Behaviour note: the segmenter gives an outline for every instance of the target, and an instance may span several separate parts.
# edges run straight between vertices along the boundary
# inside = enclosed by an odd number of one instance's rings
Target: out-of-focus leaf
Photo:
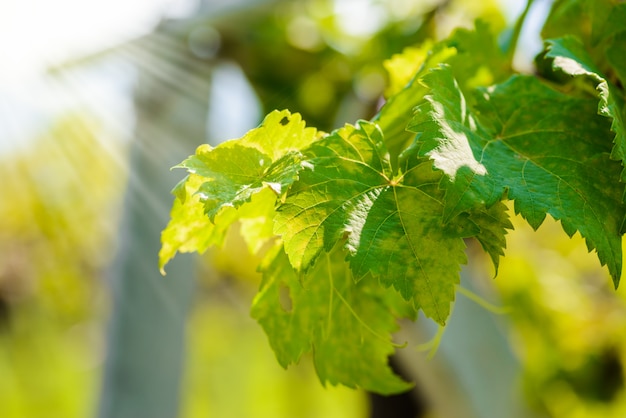
[[[252,314],[265,330],[279,362],[284,367],[297,362],[303,354],[312,351],[316,369],[321,381],[385,393],[395,393],[407,390],[412,386],[395,375],[387,364],[388,358],[395,350],[389,334],[397,329],[396,316],[412,317],[415,311],[392,288],[382,292],[379,284],[371,277],[355,283],[347,264],[343,260],[344,254],[338,249],[321,257],[316,266],[305,273],[298,274],[294,271],[281,247],[276,247],[262,267],[264,277],[262,286],[253,304]]]

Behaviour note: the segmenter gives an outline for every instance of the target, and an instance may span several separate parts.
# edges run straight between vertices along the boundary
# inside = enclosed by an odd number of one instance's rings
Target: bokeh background
[[[260,327],[249,316],[249,307],[259,282],[255,263],[234,231],[223,249],[200,256],[177,256],[164,278],[158,271],[159,232],[167,223],[172,188],[184,175],[169,169],[201,145],[237,137],[258,124],[265,113],[277,108],[300,112],[309,124],[327,131],[348,122],[371,117],[379,106],[388,81],[382,61],[409,46],[446,37],[456,26],[471,27],[478,17],[506,36],[525,5],[522,1],[404,0],[158,0],[152,1],[4,0],[0,5],[0,412],[1,418],[164,417],[366,417],[374,413],[370,395],[357,390],[320,386],[309,359],[285,372],[275,360]],[[615,291],[607,274],[577,235],[570,240],[551,219],[535,233],[517,217],[497,279],[487,260],[470,246],[471,261],[462,274],[463,286],[480,297],[460,294],[448,327],[442,331],[423,318],[404,326],[397,340],[407,342],[398,359],[406,374],[418,382],[415,392],[428,404],[428,417],[625,417],[624,364],[626,357],[626,302],[623,287]],[[531,8],[514,63],[520,71],[532,71],[532,58],[541,47],[539,31],[552,2],[537,0]]]

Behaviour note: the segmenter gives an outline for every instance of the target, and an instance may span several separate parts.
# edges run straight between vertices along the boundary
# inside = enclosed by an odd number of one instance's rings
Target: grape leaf
[[[442,222],[450,233],[463,238],[476,238],[492,260],[497,274],[500,256],[502,256],[506,247],[506,235],[508,229],[514,229],[508,217],[506,205],[498,201],[486,207],[480,199],[480,204],[474,206],[470,209],[463,208],[451,215],[449,209],[444,208]],[[432,196],[445,190],[451,183],[439,171],[439,175],[433,172],[430,176],[433,189]],[[419,158],[418,154],[420,141],[416,141],[413,145],[407,148],[399,158],[407,164],[412,159]],[[426,182],[427,174],[422,172],[420,176],[422,182]],[[447,194],[443,200],[449,199],[451,194]],[[467,196],[471,196],[471,191],[468,191]]]
[[[427,38],[421,45],[408,47],[403,50],[402,53],[395,54],[390,58],[384,61],[383,65],[389,76],[388,86],[385,92],[385,97],[391,97],[401,92],[412,80],[418,72],[427,61],[432,53],[434,42]]]
[[[298,114],[293,115],[286,111],[274,111],[268,115],[260,126],[250,131],[240,139],[227,141],[214,148],[208,145],[199,146],[196,153],[175,167],[187,169],[191,173],[197,174],[207,179],[198,190],[208,216],[213,219],[223,207],[239,207],[264,188],[269,187],[279,195],[297,178],[297,173],[301,169],[299,149],[316,139],[318,135],[316,129],[306,128]]]
[[[263,190],[251,197],[251,201],[243,205],[237,211],[233,208],[227,208],[219,213],[212,222],[205,213],[205,206],[197,192],[206,179],[194,174],[189,174],[174,190],[176,196],[170,215],[170,221],[161,234],[162,245],[159,254],[159,266],[161,273],[165,275],[164,266],[173,258],[177,252],[186,253],[191,252],[204,253],[209,247],[222,245],[228,229],[234,222],[239,221],[242,225],[240,231],[251,253],[256,254],[266,242],[274,238],[272,227],[276,197],[275,193],[268,189]]]
[[[626,4],[605,0],[597,0],[589,4],[592,10],[592,19],[593,23],[592,34],[594,43],[598,44],[605,41],[609,38],[611,38],[626,30]]]
[[[286,251],[293,266],[297,270],[308,269],[324,248],[329,252],[346,233],[346,212],[344,207],[379,185],[388,183],[391,172],[389,157],[381,140],[381,134],[376,125],[362,121],[355,128],[349,125],[333,133],[328,137],[313,144],[305,153],[304,159],[307,170],[302,171],[300,180],[292,186],[285,202],[278,207],[275,228],[275,232],[284,238]],[[352,139],[360,140],[362,147],[354,146]]]
[[[513,225],[509,219],[506,204],[499,202],[494,205],[484,210],[471,211],[469,218],[478,228],[479,232],[475,237],[479,242],[483,248],[490,256],[495,267],[497,276],[499,262],[499,258],[504,255],[504,250],[506,247],[506,241],[505,236],[508,230],[513,230]]]
[[[626,158],[626,123],[624,113],[624,101],[621,94],[613,84],[609,82],[596,66],[580,41],[573,37],[569,36],[563,38],[548,40],[546,57],[553,60],[553,68],[573,77],[584,77],[593,81],[599,100],[598,113],[611,119],[612,123],[611,128],[615,135],[612,157],[623,162]],[[626,171],[622,171],[622,181],[626,183]]]
[[[602,3],[606,3],[606,0],[596,0],[593,2],[586,0],[556,0],[552,6],[542,29],[541,35],[543,39],[556,38],[566,34],[570,34],[577,37],[585,42],[585,44],[590,43],[592,24],[591,14],[589,8],[589,3]]]
[[[500,257],[504,255],[504,250],[506,247],[506,238],[507,230],[513,230],[513,225],[509,219],[507,206],[501,202],[497,202],[494,206],[478,208],[459,214],[455,219],[454,224],[445,226],[450,230],[456,230],[458,235],[467,238],[473,237],[480,243],[482,247],[489,255],[495,267],[495,274],[497,277]]]
[[[161,236],[162,246],[159,255],[159,265],[162,272],[166,263],[178,252],[204,252],[210,245],[220,245],[229,226],[238,219],[242,221],[242,231],[250,248],[257,252],[265,240],[269,239],[268,222],[272,215],[274,202],[296,178],[301,166],[299,149],[309,144],[321,135],[314,129],[306,127],[299,114],[292,114],[287,111],[274,111],[268,115],[260,126],[250,131],[238,140],[227,141],[214,148],[208,145],[199,146],[196,152],[175,168],[186,168],[190,175],[176,186],[173,192],[176,197],[171,212],[171,219]],[[267,195],[257,200],[254,210],[248,210],[237,213],[228,209],[239,208],[267,189],[274,191],[274,197]]]
[[[605,18],[600,25],[598,38],[607,44],[605,50],[607,61],[614,71],[621,82],[622,90],[626,83],[626,3],[612,5]],[[626,109],[621,113],[626,120]]]
[[[385,137],[385,142],[390,154],[390,160],[393,167],[397,167],[397,157],[404,148],[413,141],[414,133],[406,131],[406,127],[412,116],[412,108],[422,101],[424,96],[427,92],[423,85],[415,81],[417,77],[435,66],[439,63],[447,60],[456,54],[456,49],[448,47],[440,42],[432,50],[416,49],[418,50],[406,49],[403,54],[393,57],[387,63],[386,67],[390,73],[390,77],[396,86],[403,82],[405,83],[404,88],[390,97],[380,111],[373,119],[384,133]],[[406,80],[402,65],[409,65],[412,69],[415,65],[420,70],[414,75],[412,80]],[[410,65],[410,59],[425,57],[423,61]],[[429,47],[431,43],[426,43],[424,47]]]
[[[423,101],[427,90],[419,81],[427,72],[442,63],[448,63],[462,90],[468,91],[479,86],[485,86],[504,80],[510,72],[510,65],[505,54],[498,47],[496,40],[487,23],[478,20],[473,30],[458,28],[450,37],[435,44],[427,40],[418,48],[410,47],[383,63],[389,74],[391,85],[389,92],[394,93],[373,120],[378,124],[384,133],[386,144],[390,152],[392,165],[397,166],[397,157],[413,140],[414,134],[405,130],[412,117],[412,109]]]
[[[606,51],[607,59],[615,72],[618,79],[622,86],[626,86],[626,30],[615,35],[615,36],[608,46]],[[626,119],[626,108],[624,108],[622,114],[624,119]]]
[[[227,146],[231,143],[249,147],[254,147],[271,158],[271,161],[276,161],[288,153],[300,150],[325,134],[312,127],[307,127],[299,113],[291,113],[287,110],[277,111],[275,110],[267,115],[260,127],[247,132],[243,137],[233,142],[228,142],[222,145]]]
[[[409,129],[420,133],[415,148],[419,148],[420,155],[429,156],[449,180],[446,185],[446,217],[484,205],[489,207],[502,199],[505,192],[515,203],[515,208],[536,230],[548,214],[560,221],[566,233],[571,236],[578,230],[585,239],[589,250],[596,248],[601,264],[606,264],[617,287],[621,270],[621,229],[624,213],[619,184],[619,164],[609,158],[610,146],[603,141],[609,131],[608,120],[596,114],[597,104],[596,99],[573,97],[556,91],[531,76],[514,76],[505,83],[482,91],[475,108],[468,106],[450,71],[444,66],[426,75],[422,82],[431,89],[427,102],[418,109]]]
[[[473,30],[462,28],[457,29],[448,40],[443,41],[448,47],[457,49],[457,53],[445,61],[449,65],[462,91],[466,92],[474,88],[487,86],[505,80],[510,74],[510,63],[506,55],[498,45],[497,39],[485,21],[477,20]]]
[[[167,226],[161,233],[162,246],[159,252],[159,267],[162,273],[165,274],[164,268],[167,263],[178,252],[204,252],[209,246],[222,244],[227,229],[233,221],[232,213],[222,213],[216,226],[204,215],[204,204],[200,201],[200,197],[194,194],[204,181],[201,176],[190,174],[175,187],[174,192],[176,196],[170,214],[170,220]]]
[[[246,203],[237,210],[237,218],[240,224],[240,233],[245,242],[251,254],[259,254],[267,242],[274,240],[276,236],[273,231],[273,220],[275,216],[275,209],[276,195],[269,187],[251,197],[251,202]]]
[[[446,323],[462,263],[466,262],[464,238],[477,238],[497,268],[506,246],[506,233],[512,226],[503,200],[513,199],[515,208],[536,230],[548,214],[559,221],[567,234],[580,233],[609,271],[617,288],[621,270],[621,239],[626,217],[620,170],[626,156],[626,118],[623,85],[626,75],[626,31],[623,23],[626,5],[609,0],[557,0],[543,31],[552,38],[538,61],[541,75],[563,83],[553,88],[533,76],[511,76],[510,61],[485,23],[477,22],[474,30],[459,29],[448,39],[435,43],[428,41],[385,62],[391,80],[386,104],[372,122],[360,121],[327,134],[306,127],[299,115],[283,111],[270,113],[259,127],[217,147],[204,146],[178,166],[190,173],[176,188],[171,220],[162,235],[163,246],[159,255],[161,269],[176,252],[203,251],[210,245],[221,245],[227,228],[237,221],[250,250],[257,254],[274,242],[261,266],[263,280],[250,312],[263,327],[281,365],[287,367],[311,351],[321,382],[362,388],[386,394],[407,390],[411,386],[394,374],[386,362],[395,349],[390,336],[397,328],[397,318],[415,318],[418,309],[441,324]]]
[[[541,35],[543,39],[557,38],[567,35],[578,38],[590,52],[597,53],[597,60],[603,53],[603,48],[599,47],[609,39],[617,35],[625,30],[626,12],[626,4],[612,0],[557,0],[553,5],[543,27]]]
[[[371,278],[355,283],[344,260],[345,256],[339,248],[326,255],[309,271],[299,274],[293,270],[282,248],[278,246],[271,252],[262,266],[263,282],[260,290],[253,303],[251,314],[263,327],[279,362],[283,367],[298,362],[302,354],[312,351],[316,369],[322,383],[341,384],[351,387],[359,387],[385,394],[401,392],[407,390],[412,386],[394,374],[387,363],[387,357],[395,351],[390,334],[398,329],[396,317],[414,317],[415,312],[394,290],[384,290]]]
[[[448,316],[461,264],[466,262],[463,240],[454,228],[445,228],[441,221],[443,212],[442,194],[436,186],[438,180],[430,162],[413,160],[404,167],[404,172],[394,178],[382,133],[376,124],[361,121],[355,126],[347,125],[309,147],[304,153],[306,168],[300,172],[300,179],[293,184],[284,201],[277,209],[275,233],[282,235],[291,265],[297,270],[308,270],[324,250],[329,251],[346,236],[350,266],[358,281],[371,272],[385,286],[395,287],[407,301],[413,299],[426,315],[443,324]]]

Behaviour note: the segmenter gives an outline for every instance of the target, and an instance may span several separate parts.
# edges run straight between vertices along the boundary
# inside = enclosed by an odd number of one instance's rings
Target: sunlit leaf
[[[616,285],[621,271],[621,229],[624,213],[619,182],[619,163],[609,159],[610,146],[605,140],[609,131],[608,120],[596,114],[597,103],[596,99],[573,97],[556,91],[532,77],[516,76],[503,84],[482,92],[475,109],[469,108],[449,70],[443,66],[424,77],[424,83],[432,89],[427,103],[419,109],[411,129],[422,134],[419,138],[420,154],[431,157],[436,167],[448,176],[445,204],[447,217],[484,205],[489,207],[502,198],[505,191],[515,202],[515,208],[534,228],[538,228],[547,214],[562,222],[564,230],[570,235],[577,231],[586,239],[589,249],[596,248],[601,264],[607,264]]]
[[[161,271],[165,265],[177,252],[204,252],[210,245],[221,245],[226,230],[236,219],[242,219],[244,236],[253,251],[258,251],[263,241],[268,239],[268,225],[272,225],[266,217],[273,203],[296,178],[301,166],[301,157],[298,148],[316,140],[317,130],[306,128],[299,115],[276,111],[269,114],[260,126],[250,131],[240,139],[228,141],[215,148],[205,145],[199,147],[195,155],[190,156],[176,168],[186,168],[190,175],[176,186],[172,193],[176,196],[172,209],[170,222],[162,234],[162,246],[159,256]],[[232,209],[237,209],[268,188],[274,193],[274,197],[267,196],[262,210],[235,213]]]
[[[610,82],[606,78],[593,62],[593,60],[585,50],[581,42],[574,38],[569,36],[547,41],[547,50],[546,57],[553,60],[552,66],[554,70],[559,70],[573,77],[585,77],[592,81],[597,92],[599,100],[598,113],[610,119],[612,123],[611,128],[615,135],[612,157],[623,162],[626,157],[626,117],[624,113],[624,101],[622,93]],[[626,182],[626,171],[623,170],[621,180]]]
[[[443,212],[442,193],[432,186],[431,164],[426,161],[418,161],[406,166],[399,177],[393,177],[388,154],[383,141],[382,133],[375,124],[362,121],[355,127],[348,125],[312,145],[305,153],[307,168],[300,173],[300,179],[293,185],[284,202],[278,209],[276,220],[276,231],[285,240],[285,250],[295,270],[308,270],[324,250],[328,251],[346,236],[350,265],[358,280],[371,272],[385,287],[392,286],[407,300],[415,300],[416,306],[438,322],[444,323],[448,315],[461,264],[465,262],[464,243],[457,233],[444,228],[442,221]]]

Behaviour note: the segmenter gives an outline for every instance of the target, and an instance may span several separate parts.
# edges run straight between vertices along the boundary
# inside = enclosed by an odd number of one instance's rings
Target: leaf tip
[[[613,286],[614,284],[614,289],[617,290],[619,286],[621,275],[620,273],[615,273],[617,274],[611,274],[612,278]]]

